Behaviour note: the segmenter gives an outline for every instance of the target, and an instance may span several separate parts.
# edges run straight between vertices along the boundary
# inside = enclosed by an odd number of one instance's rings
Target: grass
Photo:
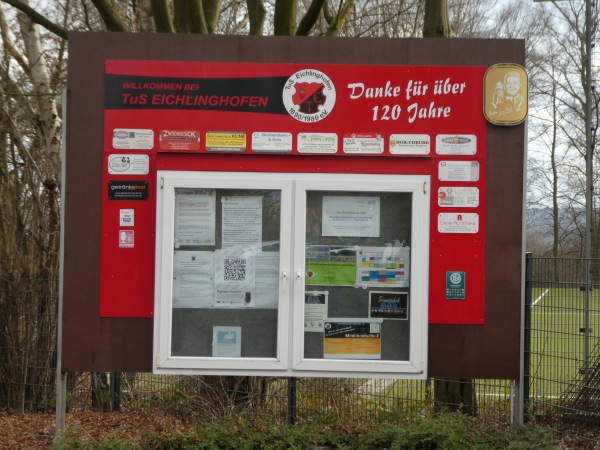
[[[557,398],[562,396],[569,383],[579,377],[579,370],[583,367],[585,358],[584,345],[584,333],[579,330],[585,326],[584,316],[585,312],[585,293],[575,288],[533,288],[531,331],[531,374],[533,385],[533,389],[548,398]],[[599,290],[591,291],[590,302],[590,327],[592,331],[590,342],[590,351],[599,340],[600,324],[600,295]]]

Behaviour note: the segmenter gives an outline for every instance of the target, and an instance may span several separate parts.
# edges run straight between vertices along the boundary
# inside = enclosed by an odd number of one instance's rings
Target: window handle
[[[287,271],[284,270],[282,273],[282,292],[284,292],[284,293],[288,291],[288,276]]]
[[[302,273],[301,271],[297,271],[296,274],[296,291],[299,293],[301,293],[303,289],[302,277]]]

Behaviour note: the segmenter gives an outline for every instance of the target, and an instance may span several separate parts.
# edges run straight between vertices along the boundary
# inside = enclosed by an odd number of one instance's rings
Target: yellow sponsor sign
[[[210,131],[206,133],[206,149],[209,151],[234,151],[238,152],[246,150],[246,133],[242,132],[218,132]]]

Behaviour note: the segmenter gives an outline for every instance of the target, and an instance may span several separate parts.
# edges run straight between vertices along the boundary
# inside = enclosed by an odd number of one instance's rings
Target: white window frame
[[[276,358],[236,358],[171,356],[172,340],[172,297],[173,285],[172,281],[173,265],[175,192],[177,188],[220,189],[269,189],[281,191],[281,207],[280,242],[291,242],[291,222],[284,219],[292,215],[292,183],[290,179],[271,174],[173,171],[157,171],[157,210],[156,239],[154,349],[155,360],[154,373],[184,373],[207,374],[221,373],[242,374],[251,371],[271,371],[275,373],[288,370],[289,366],[288,358],[289,354],[288,335],[290,311],[286,293],[288,283],[284,277],[280,282],[280,294],[278,310]],[[280,263],[281,275],[289,273],[288,265],[290,260],[289,247],[280,246]]]
[[[429,176],[395,175],[360,175],[328,174],[324,176],[310,174],[295,177],[295,213],[298,218],[305,216],[307,191],[358,192],[373,192],[408,193],[412,194],[411,228],[411,269],[409,318],[410,322],[409,340],[409,361],[387,360],[321,359],[304,359],[304,329],[298,325],[293,329],[293,370],[303,375],[313,375],[319,372],[343,371],[345,375],[364,376],[365,371],[382,376],[391,375],[398,378],[426,378],[428,301],[429,249]],[[305,267],[305,251],[294,251],[294,280],[296,284],[292,290],[302,296],[295,299],[292,316],[296,318],[294,325],[301,323],[297,318],[304,317],[304,274],[298,272],[295,267]],[[304,244],[306,220],[297,219],[293,235],[295,240],[295,249],[304,250]]]
[[[155,305],[154,337],[155,373],[287,376],[360,377],[373,376],[395,378],[426,379],[427,374],[429,253],[430,206],[430,177],[426,175],[308,174],[284,173],[157,171],[157,187]],[[280,266],[280,281],[277,329],[278,343],[275,358],[231,358],[171,356],[173,240],[175,188],[224,189],[276,189],[281,191]],[[304,283],[306,218],[306,195],[308,191],[408,193],[412,195],[411,228],[409,359],[405,361],[389,360],[319,359],[304,358]]]

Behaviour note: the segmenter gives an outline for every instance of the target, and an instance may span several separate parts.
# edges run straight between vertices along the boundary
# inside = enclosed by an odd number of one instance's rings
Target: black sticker
[[[111,200],[148,200],[148,181],[109,181],[108,186],[108,198]]]
[[[370,292],[370,318],[397,319],[408,320],[408,292],[402,292],[390,291],[386,292],[379,291]]]

